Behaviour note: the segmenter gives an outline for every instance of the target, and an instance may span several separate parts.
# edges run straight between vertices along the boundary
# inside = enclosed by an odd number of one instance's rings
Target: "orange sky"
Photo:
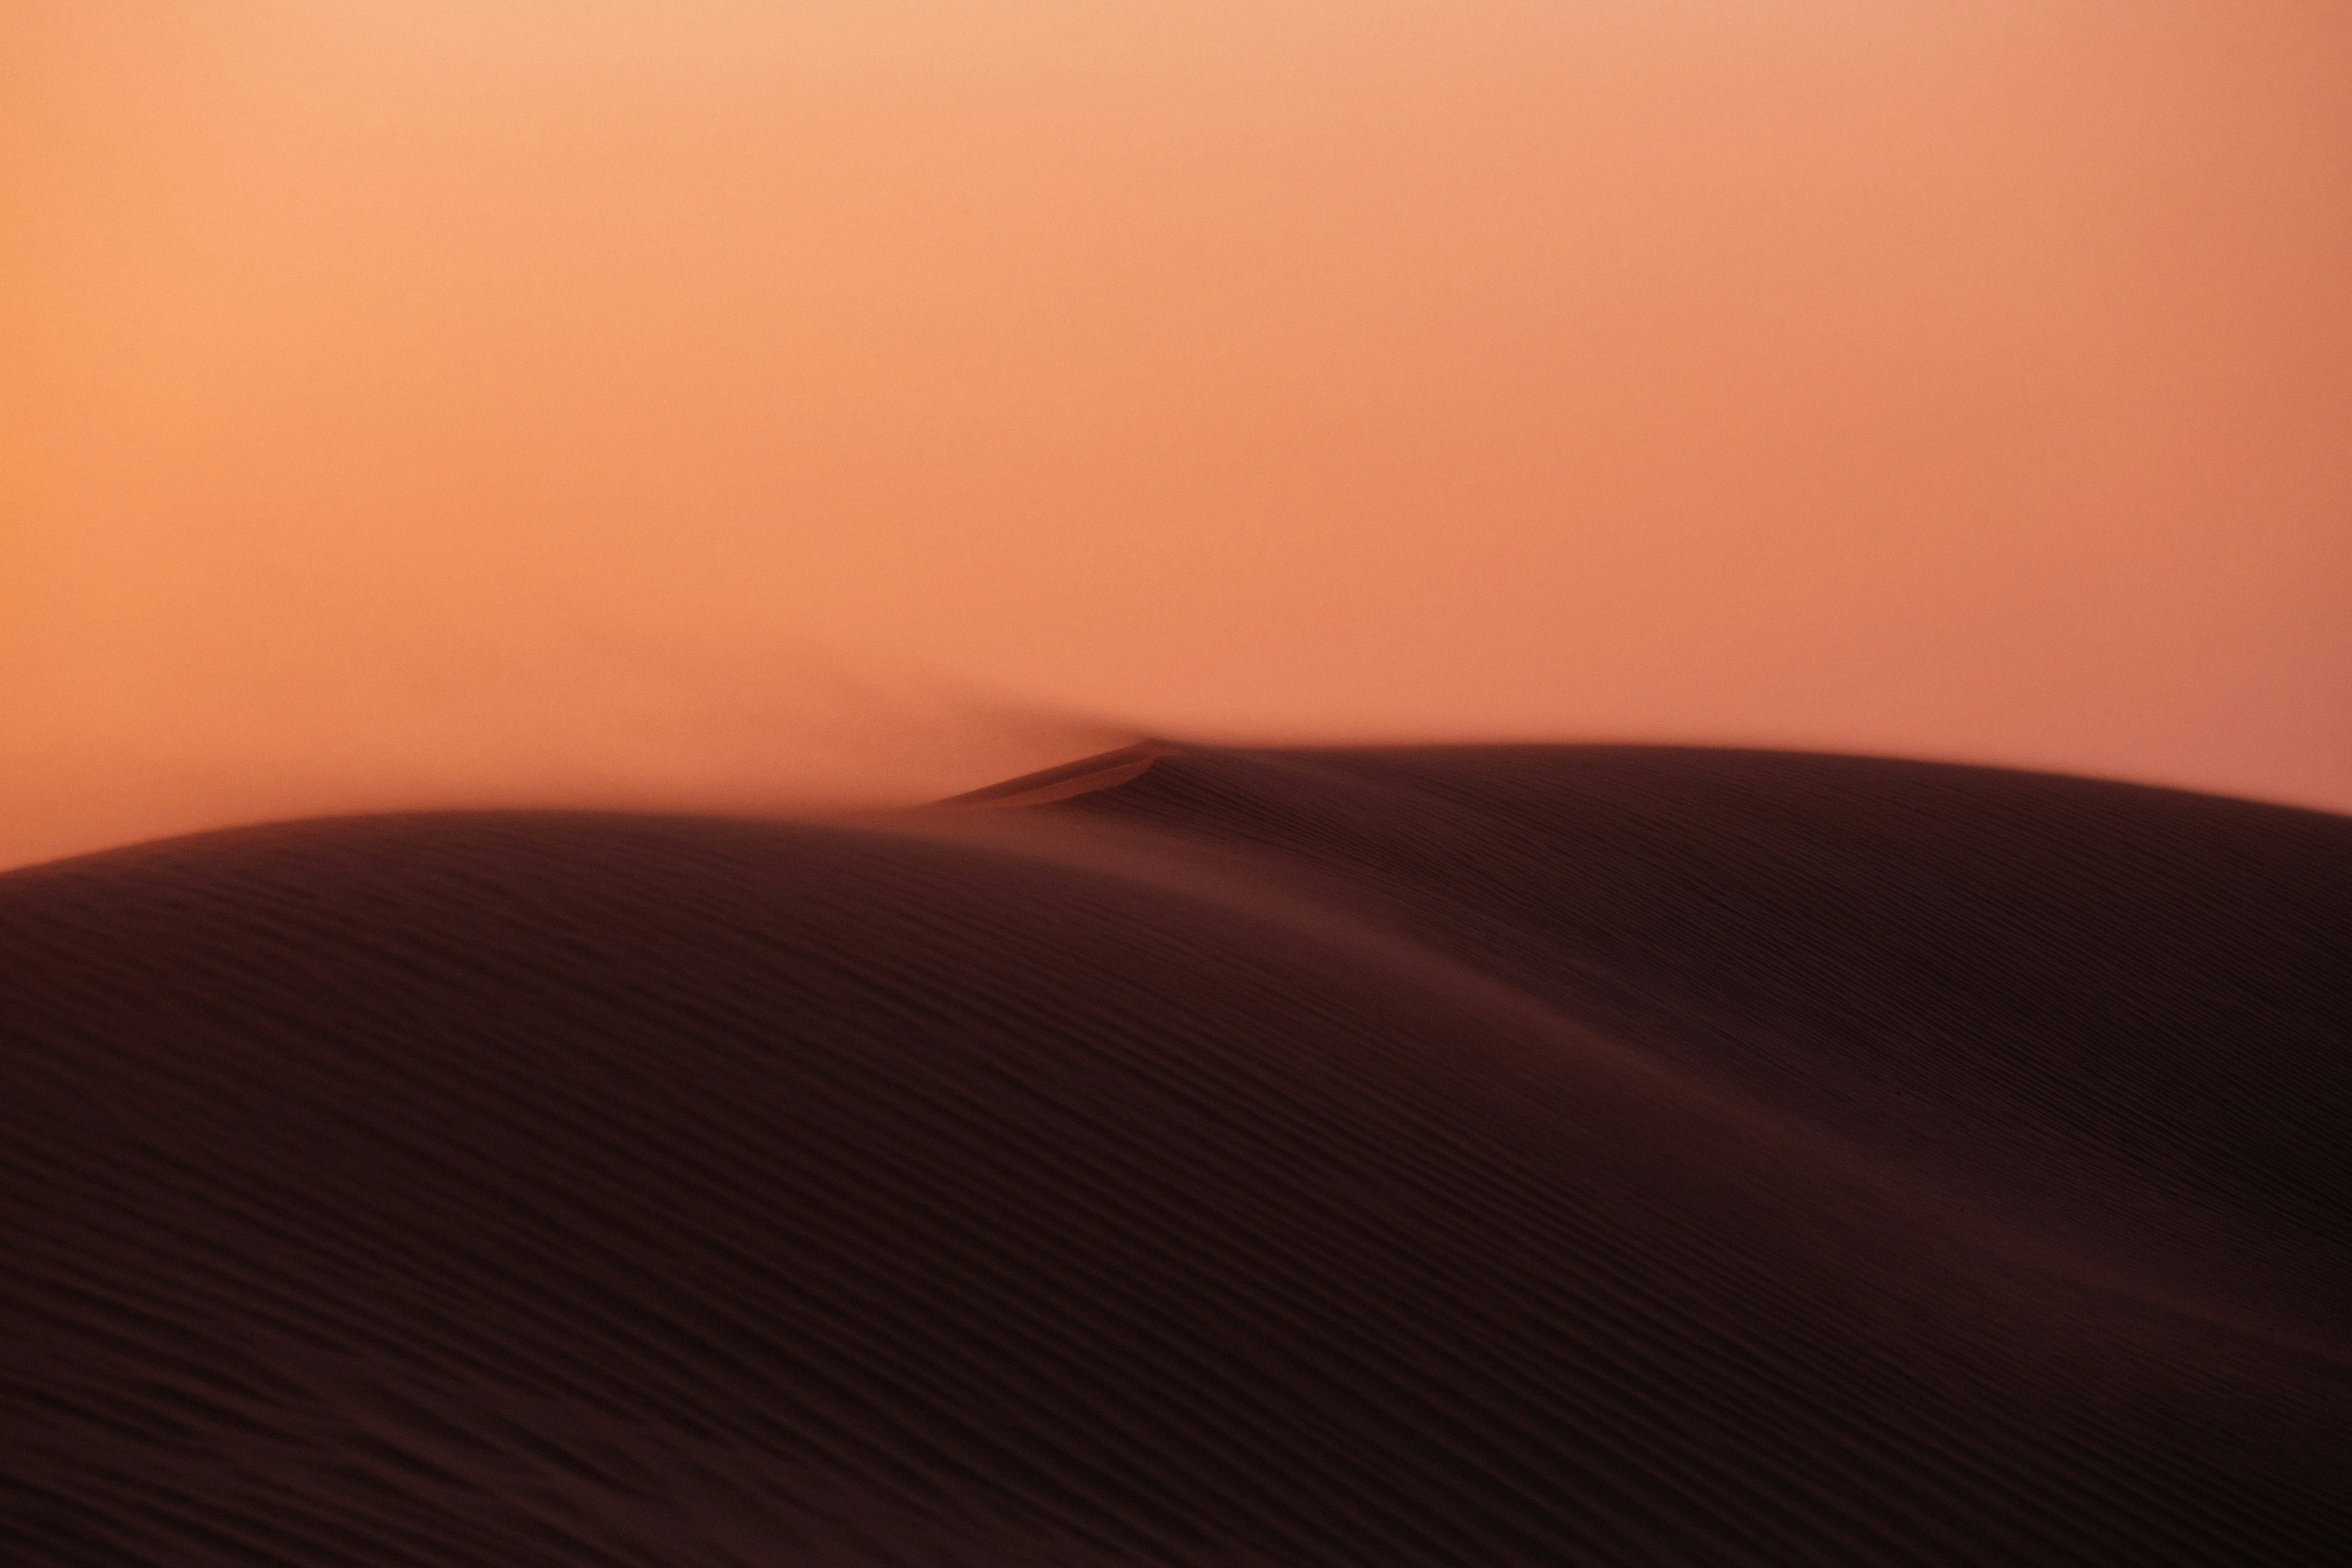
[[[2352,23],[2341,5],[2263,0],[14,0],[0,42],[0,864],[256,816],[394,805],[539,802],[744,807],[943,794],[1150,730],[1213,739],[1656,739],[1798,745],[2023,763],[2352,809]]]

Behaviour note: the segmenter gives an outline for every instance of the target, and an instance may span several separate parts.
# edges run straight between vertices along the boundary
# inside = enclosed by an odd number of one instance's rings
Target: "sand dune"
[[[921,813],[819,823],[501,812],[301,822],[163,842],[0,875],[1,1536],[28,1563],[2323,1563],[2352,1551],[2352,819],[2131,786],[1959,767],[1784,754],[1606,747],[1249,752],[1153,746],[1048,772]]]
[[[1004,807],[1045,805],[1121,784],[1139,776],[1159,758],[1175,753],[1179,749],[1162,742],[1145,741],[965,793],[938,804],[946,808]]]

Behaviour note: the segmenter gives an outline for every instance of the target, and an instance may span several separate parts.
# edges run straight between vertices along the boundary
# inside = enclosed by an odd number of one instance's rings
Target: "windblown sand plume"
[[[2053,775],[1794,754],[1600,747],[1250,752],[1149,745],[919,812],[802,824],[629,815],[443,814],[301,822],[150,844],[0,876],[1,1537],[24,1563],[793,1564],[2324,1563],[2352,1544],[2352,819]]]

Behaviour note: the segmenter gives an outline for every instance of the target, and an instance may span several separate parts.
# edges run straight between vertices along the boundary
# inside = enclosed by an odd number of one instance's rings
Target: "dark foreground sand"
[[[1562,748],[1169,755],[1100,791],[831,826],[547,814],[435,816],[291,825],[157,844],[0,876],[0,1559],[34,1564],[2283,1563],[2352,1563],[2352,820],[2121,785],[1910,763],[1698,751]]]

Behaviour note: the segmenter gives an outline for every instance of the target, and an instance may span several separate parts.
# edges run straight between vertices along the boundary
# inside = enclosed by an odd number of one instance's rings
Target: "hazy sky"
[[[11,0],[0,45],[0,864],[228,820],[384,805],[521,802],[746,806],[940,794],[1152,731],[1213,739],[1657,739],[1794,745],[2025,763],[2352,809],[2352,7],[2305,0]]]

